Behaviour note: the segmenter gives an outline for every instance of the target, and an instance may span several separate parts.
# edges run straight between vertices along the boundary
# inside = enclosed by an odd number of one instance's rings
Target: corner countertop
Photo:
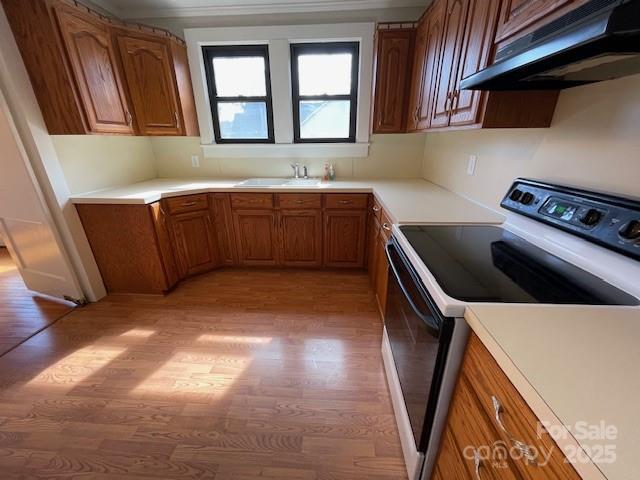
[[[584,479],[632,480],[637,478],[640,471],[640,410],[637,405],[640,394],[640,376],[637,370],[640,365],[640,307],[570,306],[487,304],[474,304],[467,308],[465,318],[540,420],[563,426],[550,432],[562,450],[569,456],[578,446],[590,457],[587,461],[572,463]],[[588,438],[579,432],[581,422],[598,428],[602,422],[617,429],[616,438]],[[612,454],[616,456],[613,462],[608,456]]]
[[[214,179],[157,179],[109,189],[72,196],[71,201],[75,204],[149,204],[168,197],[209,192],[280,192],[295,193],[330,192],[375,193],[394,223],[502,223],[505,217],[499,213],[462,197],[428,181],[420,179],[394,180],[357,180],[324,182],[316,186],[278,187],[236,187],[237,183],[244,179]]]

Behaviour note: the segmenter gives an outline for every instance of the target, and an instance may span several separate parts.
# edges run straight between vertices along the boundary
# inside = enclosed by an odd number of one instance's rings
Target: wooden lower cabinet
[[[580,478],[549,434],[540,424],[538,419],[476,335],[472,334],[468,344],[449,410],[447,422],[441,437],[440,449],[432,475],[433,479],[460,479],[464,478],[506,480],[576,480]]]
[[[185,213],[172,216],[170,221],[174,243],[174,250],[177,260],[180,277],[182,278],[212,270],[219,265],[219,258],[215,241],[215,236],[210,212],[208,208],[200,211]]]
[[[170,250],[162,250],[163,241],[167,240],[169,235],[158,203],[149,205],[76,205],[77,210],[107,291],[111,293],[127,293],[160,294],[170,289],[177,281],[175,265],[172,261]]]
[[[322,263],[322,212],[319,208],[310,210],[279,210],[279,242],[281,263],[285,266],[300,267],[320,267]]]
[[[232,213],[231,206],[230,195],[226,193],[215,193],[210,195],[210,206],[213,217],[214,228],[217,242],[219,256],[221,265],[226,266],[232,266],[237,265],[238,261],[236,247]]]
[[[386,248],[387,238],[382,234],[378,234],[376,247],[377,251],[376,256],[375,272],[374,287],[379,309],[382,316],[384,316],[386,309],[387,291],[388,281],[389,265],[386,253]]]
[[[232,210],[239,264],[243,266],[276,266],[279,262],[278,252],[277,218],[275,210],[265,209],[246,210]]]
[[[366,236],[367,210],[339,210],[324,210],[324,263],[325,267],[352,268],[360,268],[364,267]]]
[[[182,279],[218,268],[237,266],[328,268],[365,268],[365,258],[382,303],[386,294],[386,274],[385,237],[371,233],[367,236],[368,194],[283,193],[279,194],[219,192],[170,197],[149,205],[76,205],[108,293],[164,293]],[[375,230],[384,231],[378,218],[388,221],[379,204],[373,203],[372,214]]]

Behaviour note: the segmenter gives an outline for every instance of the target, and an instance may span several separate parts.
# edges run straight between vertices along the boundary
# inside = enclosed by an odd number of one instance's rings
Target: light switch
[[[467,170],[467,175],[472,176],[474,175],[476,167],[477,161],[477,156],[475,155],[470,155],[468,159]]]

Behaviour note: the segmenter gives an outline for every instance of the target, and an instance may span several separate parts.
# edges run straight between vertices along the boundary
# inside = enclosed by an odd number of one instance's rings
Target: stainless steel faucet
[[[293,178],[298,179],[300,178],[300,164],[298,163],[294,163],[296,164],[291,164],[291,166],[293,170],[294,173]]]
[[[304,166],[303,167],[303,177],[304,179],[308,179],[308,170],[306,165]]]

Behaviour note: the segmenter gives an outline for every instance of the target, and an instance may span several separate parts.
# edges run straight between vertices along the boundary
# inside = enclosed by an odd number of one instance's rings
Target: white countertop
[[[166,197],[219,191],[230,192],[352,192],[375,193],[394,223],[501,223],[504,219],[503,215],[464,198],[423,179],[397,180],[361,180],[328,182],[315,186],[279,187],[236,187],[239,179],[157,179],[116,188],[72,196],[71,201],[77,204],[149,204]]]
[[[541,420],[557,425],[571,426],[574,431],[579,422],[597,426],[602,422],[617,428],[617,439],[585,438],[583,434],[555,439],[565,453],[569,453],[579,444],[591,458],[589,462],[574,464],[584,479],[636,480],[640,471],[640,345],[640,307],[549,306],[541,305],[475,304],[466,309],[465,318],[532,409]],[[598,450],[600,445],[613,445],[616,460],[607,462],[607,455]]]

